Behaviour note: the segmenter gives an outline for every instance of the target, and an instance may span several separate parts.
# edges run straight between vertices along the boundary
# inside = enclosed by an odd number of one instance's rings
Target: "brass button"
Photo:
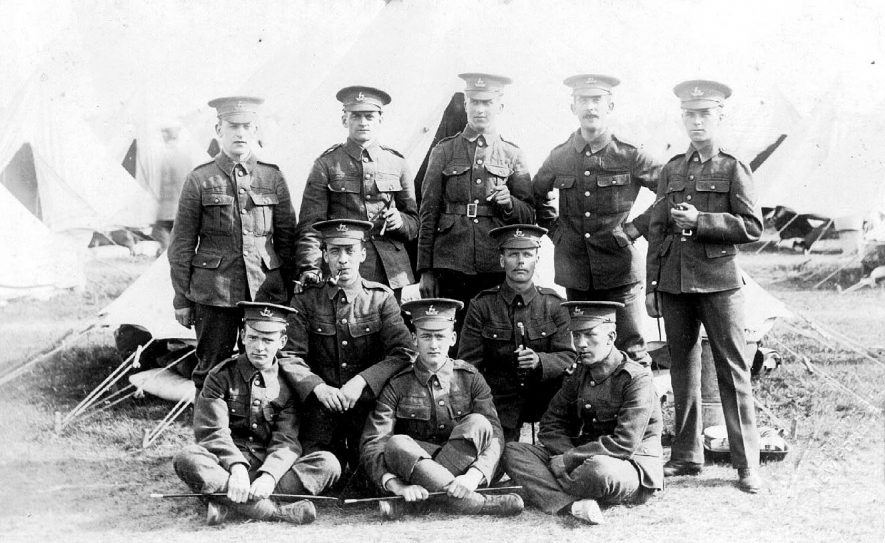
[[[715,190],[716,186],[715,185],[711,185],[711,190]]]
[[[346,340],[342,340],[341,344],[344,346],[347,346],[348,345],[348,341]]]
[[[256,399],[256,400],[253,401],[253,405],[260,405],[260,401]]]
[[[249,436],[248,439],[250,442],[254,441],[254,438],[251,436]]]
[[[546,336],[546,332],[543,332],[542,330],[541,334],[542,336]]]
[[[590,196],[590,192],[589,191],[585,191],[584,193],[585,197],[589,197]]]
[[[366,332],[369,332],[370,330],[369,326],[368,328],[367,326],[365,329]]]
[[[244,208],[242,209],[241,210],[241,214],[246,214],[247,212],[248,211]]]
[[[246,174],[241,170],[237,170],[237,176],[240,177],[244,176]]]
[[[478,224],[479,220],[478,222],[478,219],[474,218],[473,221],[473,222]]]
[[[322,328],[320,327],[318,327],[317,330],[317,332],[322,332]]]
[[[441,400],[438,402],[440,406],[444,406],[445,404],[444,400]]]
[[[690,180],[694,180],[695,176],[694,175],[690,175],[689,178]]]
[[[591,237],[591,234],[589,233],[585,233],[584,236],[587,240],[588,239]]]
[[[477,141],[477,146],[482,147],[484,146],[484,141],[480,139],[478,140]]]
[[[347,324],[347,322],[348,322],[346,318],[345,318],[341,320],[342,324]]]
[[[481,201],[478,199],[474,199],[474,203],[478,203],[477,204]]]
[[[366,181],[367,180],[371,179],[371,174],[367,173],[366,173],[364,177],[365,177]]]
[[[481,165],[483,164],[483,160],[481,159],[477,159],[476,162],[477,165]]]
[[[362,156],[362,161],[365,163],[369,162],[369,158],[365,156],[363,158]]]
[[[410,416],[411,418],[415,418],[416,416],[416,414],[415,413],[411,413]]]
[[[257,429],[258,425],[257,423],[254,423],[250,426],[254,429]]]
[[[461,415],[462,413],[463,412],[459,410],[458,412],[457,410],[457,415]]]
[[[587,157],[591,156],[591,152],[589,150],[585,152],[585,156],[589,156]]]
[[[590,385],[591,387],[595,387],[597,383],[596,382],[591,380],[590,383]]]
[[[214,198],[214,203],[218,203],[220,200],[218,198]]]
[[[202,264],[204,266],[206,266],[208,263],[205,261],[203,261]]]
[[[591,213],[588,211],[587,211],[584,213],[585,217],[590,217]]]
[[[477,184],[481,184],[482,182],[482,180],[480,179],[476,179],[475,182]]]
[[[346,363],[342,363],[341,366],[342,368],[346,368],[347,366],[347,364]]]
[[[245,193],[245,189],[241,187],[239,190],[240,193]]]
[[[497,334],[493,334],[493,338],[497,338]]]
[[[686,198],[686,200],[690,200],[692,199],[692,195],[687,195]]]
[[[584,176],[590,176],[591,174],[592,173],[588,170],[587,170],[585,171],[584,172]]]
[[[445,424],[440,424],[439,427],[441,429],[445,429]]]
[[[686,238],[685,237],[681,237],[681,241],[684,242],[686,241]]]
[[[371,199],[372,197],[372,195],[371,194],[367,194],[366,197],[366,199]]]
[[[586,403],[584,406],[585,409],[591,409],[591,407],[592,407],[590,403]]]

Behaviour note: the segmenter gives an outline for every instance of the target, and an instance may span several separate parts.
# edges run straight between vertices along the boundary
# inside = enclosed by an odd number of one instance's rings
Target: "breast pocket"
[[[551,339],[556,332],[556,324],[551,320],[537,320],[533,319],[526,325],[526,341],[528,346],[535,350],[549,345]]]
[[[248,394],[238,394],[234,393],[229,396],[227,400],[228,410],[229,424],[232,430],[236,428],[239,429],[246,428],[249,413],[248,398]]]
[[[698,197],[696,205],[699,210],[709,212],[717,213],[730,212],[729,196],[731,179],[715,178],[697,180],[696,189]]]
[[[396,418],[395,433],[405,434],[418,439],[425,439],[431,435],[431,407],[421,398],[417,398],[411,399],[407,397],[396,408]]]
[[[681,204],[685,201],[686,181],[684,176],[678,175],[673,175],[668,181],[666,192],[666,203],[670,209],[676,205]]]
[[[367,318],[356,319],[348,325],[350,334],[362,354],[364,359],[379,360],[384,356],[380,334],[382,327],[382,322],[380,316],[375,315]]]
[[[625,172],[609,173],[598,175],[596,184],[597,188],[597,213],[604,214],[611,214],[629,212],[632,204],[631,192],[633,188],[631,182],[630,174]]]
[[[552,188],[557,190],[559,194],[559,201],[560,213],[564,216],[577,216],[582,213],[584,204],[582,198],[582,194],[578,189],[576,176],[570,175],[557,175],[554,179]]]
[[[272,232],[273,221],[273,217],[275,210],[275,206],[279,204],[279,197],[274,193],[269,193],[257,192],[253,190],[250,194],[250,197],[254,206],[250,213],[252,224],[251,230],[255,236],[265,236]]]
[[[234,204],[235,200],[234,196],[220,193],[202,193],[202,229],[207,232],[220,233],[224,233],[228,231],[233,223],[233,219],[235,208]]]
[[[445,193],[445,201],[453,203],[468,203],[470,196],[470,164],[458,162],[448,164],[443,168],[442,175]]]
[[[376,172],[375,177],[375,185],[378,192],[385,193],[395,193],[402,190],[402,186],[399,174],[395,173],[380,172]]]

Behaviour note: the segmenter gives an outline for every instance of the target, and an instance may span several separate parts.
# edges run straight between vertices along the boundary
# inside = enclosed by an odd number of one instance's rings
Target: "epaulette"
[[[405,158],[404,155],[394,148],[383,145],[379,145],[381,148],[392,153],[393,154],[401,158]]]
[[[668,160],[668,163],[670,163],[683,158],[685,157],[685,152],[675,155]]]
[[[204,167],[209,166],[215,163],[215,161],[214,156],[213,158],[194,167],[194,171]]]
[[[723,154],[730,157],[739,162],[743,162],[745,163],[747,162],[743,161],[741,157],[740,157],[736,154],[730,151],[728,148],[719,146],[719,151]]]
[[[236,362],[240,355],[234,355],[220,362],[214,367],[209,371],[209,374],[213,374],[217,373],[227,366],[232,362]]]
[[[538,292],[542,294],[555,296],[557,298],[561,300],[565,299],[554,289],[548,287],[538,286]]]
[[[620,143],[631,147],[635,149],[639,149],[641,147],[629,141],[624,140],[624,139],[612,134],[611,137],[614,140]]]
[[[615,374],[622,372],[625,372],[629,374],[632,379],[640,375],[642,375],[650,371],[647,367],[643,366],[637,362],[627,357],[623,363],[615,370]]]
[[[393,375],[390,379],[391,381],[397,378],[414,372],[416,364],[412,363]]]
[[[554,151],[563,147],[570,144],[571,140],[574,135],[574,133],[573,132],[566,140],[559,144],[554,147],[553,150]]]
[[[504,138],[503,136],[499,136],[502,141],[503,142],[513,146],[514,147],[518,149],[519,147],[517,144]]]
[[[469,363],[462,360],[457,360],[457,359],[453,361],[453,366],[454,370],[466,371],[470,373],[478,373],[477,368],[473,365]]]
[[[459,131],[459,132],[451,136],[445,137],[439,140],[436,145],[439,145],[445,142],[456,139],[458,137],[463,133]]]
[[[392,295],[393,293],[392,289],[388,286],[382,283],[373,281],[363,278],[361,278],[364,287],[368,289],[384,290],[389,291]]]
[[[337,143],[332,146],[323,152],[320,156],[324,156],[343,146],[343,143]]]
[[[272,163],[266,162],[259,160],[255,161],[259,164],[270,167],[279,171],[280,171],[280,167],[277,165]]]
[[[497,294],[500,290],[500,285],[496,286],[482,290],[476,295],[477,297],[485,295],[490,295]]]

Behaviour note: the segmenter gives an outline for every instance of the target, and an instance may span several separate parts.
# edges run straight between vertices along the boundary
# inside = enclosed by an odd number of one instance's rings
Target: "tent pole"
[[[71,338],[72,332],[62,338],[56,346],[50,350],[26,362],[14,369],[8,372],[0,378],[0,386],[16,378],[21,375],[32,366],[52,356],[67,347],[72,343],[78,340],[94,328],[96,324],[91,324]]]
[[[787,221],[777,232],[778,238],[782,232],[800,216],[796,213],[792,218]],[[755,251],[755,254],[760,254],[770,243],[771,245],[771,240],[767,240],[761,247]]]

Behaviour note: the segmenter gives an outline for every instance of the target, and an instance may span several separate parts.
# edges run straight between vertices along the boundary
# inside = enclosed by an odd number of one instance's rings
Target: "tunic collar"
[[[360,279],[354,283],[354,284],[347,288],[336,285],[331,285],[327,283],[324,287],[326,290],[326,294],[329,300],[333,300],[339,292],[344,292],[345,295],[348,301],[352,301],[361,293],[365,291],[362,279]]]
[[[586,367],[587,371],[587,375],[597,383],[601,383],[610,377],[625,361],[625,356],[621,351],[613,347],[611,351],[602,364],[598,365],[601,371],[596,376],[590,367]]]
[[[348,137],[344,145],[344,150],[353,158],[358,161],[362,160],[363,152],[373,161],[376,161],[376,159],[380,150],[380,145],[375,139],[365,147],[351,139]]]
[[[512,306],[514,301],[517,296],[521,297],[525,306],[529,305],[533,299],[537,296],[538,292],[537,287],[533,284],[525,293],[518,293],[505,281],[500,288],[499,293],[506,302],[508,306]]]
[[[257,158],[254,153],[250,153],[248,157],[243,162],[236,162],[224,152],[222,151],[218,153],[214,159],[218,167],[232,178],[234,178],[234,168],[239,164],[244,168],[247,174],[251,174],[254,169],[257,162]]]
[[[487,132],[481,134],[468,124],[467,124],[461,134],[463,138],[464,138],[472,143],[476,141],[478,138],[482,137],[489,146],[498,136],[496,132]]]
[[[591,153],[596,153],[608,145],[612,140],[612,136],[610,131],[606,131],[603,135],[595,139],[592,143],[587,141],[583,136],[579,128],[575,133],[572,142],[576,152],[580,153],[584,151],[585,148],[589,146]]]
[[[239,355],[236,364],[240,375],[245,383],[250,383],[256,374],[260,373],[264,382],[264,388],[274,388],[278,377],[278,365],[275,359],[270,368],[260,371],[254,367],[248,359],[247,355],[244,353]]]
[[[689,162],[696,153],[699,157],[701,162],[706,162],[718,154],[722,148],[714,142],[711,146],[707,146],[700,150],[696,149],[693,145],[690,144],[686,153],[686,157]]]
[[[432,372],[423,366],[417,359],[414,364],[414,369],[415,375],[420,384],[425,387],[428,387],[433,377],[436,376],[443,390],[448,390],[450,384],[454,373],[454,362],[451,358],[447,358],[443,365],[436,372]]]

